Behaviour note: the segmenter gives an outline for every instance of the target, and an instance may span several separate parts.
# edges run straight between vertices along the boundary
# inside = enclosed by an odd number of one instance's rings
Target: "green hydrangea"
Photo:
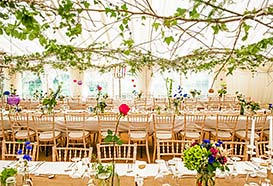
[[[208,156],[207,154],[209,153],[207,149],[198,145],[196,145],[192,147],[185,150],[183,154],[183,158],[185,165],[185,167],[189,169],[190,170],[197,170],[197,171],[202,167],[204,166],[204,161],[205,163]]]

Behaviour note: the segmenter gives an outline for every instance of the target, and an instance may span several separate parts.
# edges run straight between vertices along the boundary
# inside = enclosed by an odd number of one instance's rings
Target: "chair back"
[[[224,141],[222,145],[222,148],[225,149],[225,150],[229,156],[234,157],[238,157],[242,159],[240,160],[246,161],[248,157],[247,152],[247,142],[228,141]]]
[[[146,110],[147,103],[146,102],[147,99],[145,98],[140,98],[138,99],[134,99],[134,105],[137,110]]]
[[[238,114],[217,114],[216,129],[216,139],[217,137],[219,132],[222,131],[226,132],[230,132],[232,136],[232,140],[233,140],[235,135],[235,131],[236,129],[239,116]]]
[[[99,162],[109,162],[113,160],[117,162],[126,162],[126,163],[130,162],[134,163],[136,160],[137,148],[137,144],[123,144],[121,145],[115,144],[115,146],[112,144],[99,144],[98,142],[97,147],[97,157]]]
[[[25,142],[23,142],[7,141],[3,140],[2,143],[2,160],[16,160],[18,156],[18,151],[21,150],[22,150],[22,154],[29,154],[32,158],[33,161],[37,160],[36,159],[36,153],[37,143],[29,143],[31,144],[28,144],[32,146],[31,150],[27,150]]]
[[[53,161],[73,161],[73,158],[81,158],[79,159],[85,158],[89,158],[91,162],[93,149],[92,147],[87,148],[71,147],[58,147],[54,146],[52,155],[53,157]]]
[[[256,149],[256,153],[257,157],[268,157],[268,153],[269,149],[268,150],[269,141],[256,141],[255,143]]]
[[[158,114],[154,115],[153,116],[154,130],[155,134],[159,134],[162,133],[167,134],[171,134],[173,139],[174,137],[174,129],[175,115],[171,114],[165,114],[157,115]]]
[[[29,139],[30,139],[30,131],[29,118],[29,114],[27,113],[16,113],[14,114],[10,114],[8,115],[10,124],[11,125],[12,133],[13,140],[15,140],[15,134],[16,132],[21,130],[25,130],[27,131],[27,135],[22,137]],[[34,128],[33,125],[32,127]]]
[[[187,131],[198,131],[202,132],[203,130],[206,118],[206,115],[204,114],[195,114],[185,113],[184,116],[184,130]]]
[[[183,155],[184,150],[189,147],[192,143],[192,141],[188,140],[158,140],[157,143],[157,159],[161,159],[162,156],[171,156],[170,159],[174,157],[182,157]]]
[[[110,130],[114,132],[115,130],[118,118],[118,114],[116,113],[102,113],[98,115],[98,119],[99,133],[99,142],[101,142],[102,138],[106,136],[108,130]]]
[[[70,113],[66,113],[64,116],[65,123],[66,127],[66,133],[68,134],[69,131],[85,131],[86,124],[85,126],[86,119],[86,115],[85,113],[73,112],[68,112]]]
[[[149,119],[150,115],[148,114],[131,114],[133,113],[129,114],[128,113],[127,117],[129,124],[129,133],[132,132],[143,131],[147,133],[148,134],[149,127],[148,129],[149,123]]]

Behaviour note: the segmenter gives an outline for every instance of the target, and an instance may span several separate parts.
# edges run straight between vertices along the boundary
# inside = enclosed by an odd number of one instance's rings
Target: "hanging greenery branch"
[[[158,67],[161,71],[170,70],[178,71],[186,74],[190,71],[196,71],[210,70],[220,65],[219,73],[223,68],[228,69],[228,74],[232,74],[235,69],[246,69],[255,72],[260,65],[265,65],[273,62],[272,49],[272,22],[273,10],[272,5],[265,2],[261,6],[241,12],[237,12],[230,7],[234,2],[227,0],[214,1],[196,0],[187,1],[186,5],[179,5],[174,12],[167,14],[161,14],[156,10],[155,6],[147,1],[132,0],[133,2],[98,0],[89,1],[85,0],[62,0],[52,3],[45,3],[41,1],[30,0],[12,1],[5,0],[0,2],[0,35],[7,36],[23,40],[37,40],[43,49],[43,53],[36,53],[18,56],[4,55],[4,63],[11,66],[11,73],[28,70],[43,74],[43,66],[48,64],[60,69],[75,68],[81,71],[91,68],[96,68],[102,72],[109,71],[117,65],[122,64],[129,66],[133,73],[142,70],[144,66],[149,68]],[[152,22],[150,35],[146,39],[140,42],[135,39],[132,32],[134,24],[138,24],[144,28]],[[242,45],[237,42],[248,42],[251,36],[259,26],[265,28],[261,34],[264,38],[255,43]],[[234,38],[232,46],[228,46],[219,39],[221,33],[229,34],[230,38]],[[71,43],[84,38],[86,34],[95,37],[91,40],[85,39],[86,45],[75,45]],[[181,54],[189,44],[190,40],[194,40],[199,44],[187,53]],[[65,44],[54,37],[56,33],[64,33]],[[214,38],[210,46],[207,41],[210,37]],[[97,20],[98,14],[102,19]],[[49,37],[52,33],[53,39]],[[105,42],[105,38],[110,39]],[[233,27],[239,24],[237,28]]]

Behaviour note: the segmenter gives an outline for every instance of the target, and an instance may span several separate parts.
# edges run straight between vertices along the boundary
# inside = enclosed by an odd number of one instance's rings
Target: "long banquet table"
[[[30,176],[35,186],[75,186],[86,185],[89,179],[75,178],[71,178],[71,172],[64,171],[67,167],[71,166],[71,162],[29,162],[31,176]],[[117,172],[120,176],[121,186],[126,185],[130,186],[134,184],[134,177],[137,173],[144,178],[144,185],[155,186],[160,186],[164,183],[168,183],[171,185],[195,185],[195,178],[196,172],[188,170],[183,166],[183,162],[180,162],[178,169],[182,176],[178,180],[173,179],[171,174],[165,176],[163,180],[154,179],[158,172],[158,164],[147,164],[146,168],[141,170],[141,173],[136,167],[138,166],[134,165],[132,167],[133,172],[127,173],[128,168],[128,164],[116,164],[116,168]],[[246,170],[251,170],[253,171],[258,168],[250,162],[238,162],[236,167],[238,174],[236,177],[230,176],[225,177],[221,176],[216,178],[216,185],[226,186],[233,185],[244,185],[245,181],[246,174]],[[5,161],[1,160],[0,163],[0,170],[6,167],[12,163],[12,161]],[[249,179],[252,181],[259,182],[259,177]],[[48,179],[48,175],[51,175],[53,174],[56,176],[52,179]],[[272,172],[269,176],[272,184],[273,182],[273,177]],[[20,178],[18,175],[18,182],[20,182]]]
[[[94,132],[97,132],[99,128],[98,125],[98,120],[97,116],[92,113],[88,113],[84,110],[74,110],[74,112],[85,112],[87,113],[86,126],[86,130]],[[218,113],[222,113],[224,114],[226,112],[206,112],[208,113],[203,113],[207,115],[204,127],[207,131],[216,127],[216,114]],[[61,131],[65,131],[65,125],[64,120],[63,113],[59,112],[55,119],[56,125],[56,129]],[[181,116],[176,116],[176,119],[174,125],[174,132],[178,132],[183,129],[184,121],[184,117],[180,115]],[[236,130],[245,130],[246,126],[247,117],[245,116],[239,116],[238,122],[237,125]],[[128,122],[126,117],[121,119],[119,126],[119,131],[122,132],[127,132],[128,130]],[[152,113],[151,116],[149,120],[149,133],[152,134],[154,129],[153,126],[152,117]],[[7,116],[6,115],[3,117],[5,128],[9,128],[9,121]],[[30,118],[30,124],[33,118]],[[32,113],[34,112],[29,112]],[[198,112],[201,113],[203,112]]]

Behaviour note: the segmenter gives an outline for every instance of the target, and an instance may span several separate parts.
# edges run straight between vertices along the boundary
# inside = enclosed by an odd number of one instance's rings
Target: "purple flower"
[[[215,159],[211,154],[208,159],[208,163],[212,164],[213,163],[215,162]]]
[[[215,146],[218,147],[221,145],[218,143],[216,143]]]
[[[30,145],[28,145],[24,148],[26,148],[26,150],[32,150],[32,146]]]
[[[218,139],[218,142],[221,146],[223,143],[223,142],[219,140]]]
[[[25,144],[26,145],[30,145],[30,141],[26,141]]]
[[[178,95],[176,94],[175,93],[173,97],[176,97]]]
[[[30,155],[27,154],[26,153],[23,157],[24,160],[31,161],[32,159]]]
[[[23,153],[22,149],[19,149],[17,152],[18,155],[22,155],[22,151]]]
[[[269,109],[273,108],[272,107],[272,103],[269,103]]]

